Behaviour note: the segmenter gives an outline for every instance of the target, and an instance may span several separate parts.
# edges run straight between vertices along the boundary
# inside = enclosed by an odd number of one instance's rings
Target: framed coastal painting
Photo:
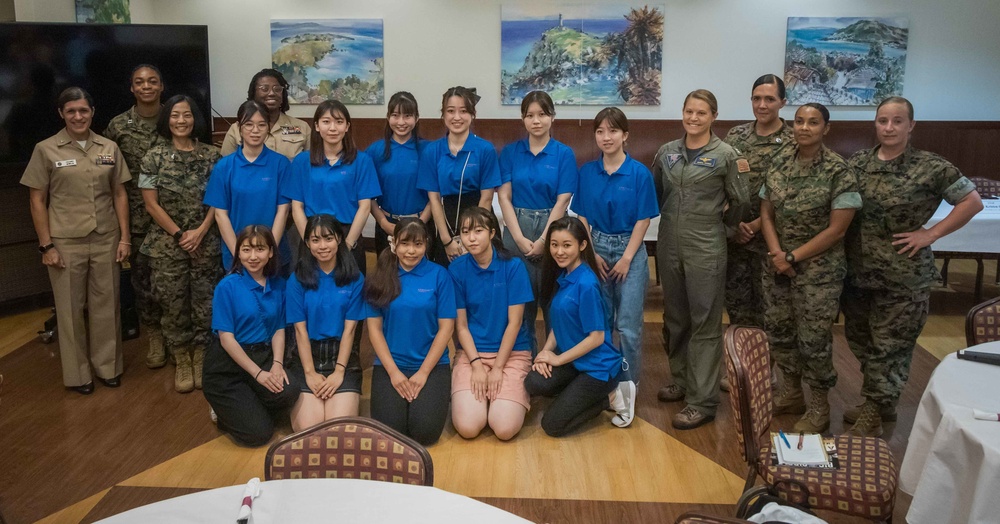
[[[108,23],[131,24],[130,4],[130,0],[75,0],[76,21],[79,23]]]
[[[549,93],[555,103],[563,105],[631,105],[660,106],[664,19],[662,6],[635,7],[617,4],[580,6],[538,3],[534,5],[503,6],[501,16],[501,94],[504,105],[517,105],[528,91],[543,90]]]
[[[908,40],[908,18],[841,17],[831,18],[807,17],[788,17],[784,75],[789,103],[795,105],[816,102],[833,106],[874,106],[887,96],[902,95]]]
[[[379,19],[317,19],[313,20],[271,20],[271,37],[272,67],[280,71],[289,83],[289,102],[293,104],[317,104],[330,98],[352,105],[379,105],[384,103],[383,21]]]

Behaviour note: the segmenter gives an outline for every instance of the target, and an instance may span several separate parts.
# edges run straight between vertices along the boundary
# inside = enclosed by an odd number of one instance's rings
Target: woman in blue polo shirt
[[[529,137],[506,146],[500,154],[499,161],[502,184],[499,190],[499,201],[506,226],[503,236],[503,244],[523,261],[528,271],[533,290],[537,296],[540,282],[541,260],[546,249],[545,238],[549,223],[564,216],[570,201],[577,188],[578,176],[575,155],[569,147],[551,138],[550,131],[555,112],[552,98],[543,91],[532,91],[523,98],[520,112]],[[523,321],[528,327],[533,352],[537,347],[534,330],[537,313],[537,303],[533,301],[525,306]],[[549,328],[548,315],[543,309],[547,333]]]
[[[280,248],[279,267],[290,263],[290,253],[286,239],[282,238],[288,214],[288,199],[280,196],[280,189],[290,168],[290,163],[286,157],[271,150],[264,145],[269,130],[268,123],[269,113],[266,106],[251,99],[240,106],[237,116],[242,144],[235,152],[222,158],[213,169],[206,191],[203,203],[214,208],[222,243],[222,263],[225,270],[231,267],[236,246],[236,233],[248,225],[261,224],[270,225]]]
[[[350,113],[342,103],[336,100],[328,100],[319,104],[314,114],[313,127],[309,150],[301,153],[295,157],[289,182],[283,191],[283,195],[291,200],[292,216],[299,234],[304,235],[307,217],[322,213],[331,215],[350,228],[344,233],[347,246],[351,250],[362,274],[366,269],[364,252],[357,247],[371,208],[371,200],[382,195],[372,159],[366,154],[359,155],[353,138]]]
[[[241,445],[260,446],[268,443],[274,431],[274,417],[292,405],[299,396],[299,386],[289,381],[282,364],[285,349],[284,280],[277,276],[276,246],[273,236],[265,226],[246,226],[236,239],[237,253],[231,271],[216,287],[213,300],[212,327],[218,336],[205,355],[204,364],[203,393],[216,415],[219,428],[227,432]]]
[[[643,308],[649,276],[648,258],[644,243],[644,236],[652,218],[659,215],[652,175],[649,169],[629,156],[623,148],[628,138],[629,123],[625,115],[619,108],[609,107],[598,112],[593,125],[597,144],[602,153],[600,158],[584,165],[580,171],[579,188],[571,208],[589,228],[596,256],[597,268],[602,281],[602,296],[609,306],[608,326],[617,328],[626,364],[625,380],[619,385],[615,407],[620,415],[613,422],[623,427],[629,425],[634,411],[635,390],[641,375]]]
[[[606,306],[601,295],[601,285],[596,273],[597,264],[585,225],[575,217],[564,217],[550,224],[547,235],[548,253],[543,262],[543,276],[540,300],[549,307],[552,328],[542,349],[535,358],[532,370],[525,379],[525,387],[530,394],[556,397],[542,418],[541,425],[546,434],[556,437],[568,434],[598,415],[609,406],[608,395],[615,390],[623,374],[621,353],[611,344],[611,333],[606,318]]]
[[[527,271],[520,259],[514,257],[501,243],[499,222],[492,211],[473,206],[461,212],[459,220],[462,242],[468,253],[454,260],[448,269],[455,283],[457,314],[456,329],[459,345],[452,375],[452,422],[459,434],[466,438],[474,438],[488,425],[500,440],[510,440],[520,431],[530,404],[530,398],[522,383],[531,367],[532,356],[528,328],[522,321],[525,304],[534,300]]]
[[[366,151],[373,161],[382,193],[370,211],[376,221],[375,238],[376,255],[389,246],[388,240],[398,220],[404,217],[418,217],[427,224],[433,219],[426,191],[417,189],[417,178],[420,154],[425,145],[419,137],[419,114],[416,99],[408,92],[403,91],[393,94],[389,101],[384,139],[371,144]]]
[[[300,385],[303,393],[292,410],[292,427],[295,432],[335,417],[358,415],[362,381],[359,351],[352,349],[353,334],[367,313],[362,297],[363,279],[351,253],[346,247],[343,235],[343,226],[330,215],[318,214],[307,219],[303,244],[295,272],[288,281],[286,292],[286,322],[295,326],[300,366],[296,366],[295,373],[301,373]]]
[[[459,212],[466,207],[476,206],[491,209],[495,188],[501,185],[501,180],[496,151],[491,143],[471,133],[470,129],[476,114],[476,104],[480,98],[473,89],[458,86],[449,89],[444,93],[442,103],[442,118],[448,131],[446,136],[427,145],[421,153],[421,163],[417,183],[418,188],[427,191],[435,226],[440,243],[435,242],[431,258],[445,267],[451,260],[465,253],[459,238],[457,221]]]
[[[425,258],[430,236],[423,222],[415,218],[402,218],[394,229],[394,245],[380,254],[376,267],[365,283],[363,295],[370,306],[369,319],[369,336],[376,355],[372,376],[371,395],[371,416],[427,446],[438,440],[447,419],[451,378],[447,348],[454,329],[456,314],[454,285],[446,270]]]

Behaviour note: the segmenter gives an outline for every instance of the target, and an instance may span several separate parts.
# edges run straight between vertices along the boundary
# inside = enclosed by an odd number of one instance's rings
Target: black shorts
[[[339,337],[320,340],[310,340],[315,371],[325,377],[329,377],[335,370],[340,341]],[[351,392],[361,394],[362,390],[363,373],[361,368],[359,354],[352,350],[345,371],[343,382],[335,393]],[[300,359],[296,359],[294,372],[297,376],[302,392],[312,393],[305,379],[305,373]]]

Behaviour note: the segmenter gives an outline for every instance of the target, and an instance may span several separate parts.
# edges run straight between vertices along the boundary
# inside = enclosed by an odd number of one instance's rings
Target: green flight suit
[[[659,149],[653,163],[654,181],[661,212],[657,241],[657,260],[664,297],[664,323],[665,341],[674,383],[685,391],[687,404],[704,414],[714,416],[719,400],[719,375],[722,352],[722,316],[726,267],[726,239],[748,215],[749,195],[740,167],[746,168],[746,161],[730,146],[713,134],[708,144],[689,162],[683,138],[666,144]]]
[[[861,395],[879,405],[895,405],[907,380],[914,347],[927,318],[929,307],[930,286],[941,279],[935,264],[931,246],[925,247],[912,256],[898,254],[899,246],[892,246],[893,234],[913,231],[922,227],[933,215],[943,199],[953,205],[975,190],[974,184],[953,165],[938,155],[908,147],[902,155],[889,161],[879,161],[877,148],[860,151],[850,158],[849,165],[858,180],[863,200],[863,207],[852,223],[845,240],[848,260],[848,275],[842,300],[846,336],[851,349],[861,364],[864,378]]]

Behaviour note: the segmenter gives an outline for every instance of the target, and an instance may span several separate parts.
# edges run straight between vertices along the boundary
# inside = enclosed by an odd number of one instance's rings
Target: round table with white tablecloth
[[[1000,366],[958,359],[951,353],[938,365],[930,379],[920,402],[899,476],[901,490],[914,496],[906,519],[910,524],[981,523],[1000,523],[1000,422],[974,419],[973,409],[1000,414]],[[992,342],[969,348],[970,350],[1000,354],[1000,342]]]
[[[338,522],[429,524],[449,523],[522,524],[529,521],[470,498],[431,487],[352,479],[297,479],[261,482],[259,495],[253,502],[250,524]],[[104,524],[174,524],[180,522],[206,522],[235,523],[246,486],[241,485],[199,492],[137,508],[100,521]]]

